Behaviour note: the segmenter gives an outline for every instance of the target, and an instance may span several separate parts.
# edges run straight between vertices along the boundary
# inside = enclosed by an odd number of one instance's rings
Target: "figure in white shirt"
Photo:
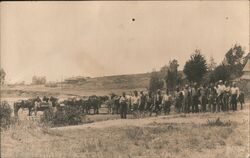
[[[220,112],[223,106],[223,95],[224,93],[226,88],[222,81],[223,80],[220,80],[216,90],[217,92],[218,103],[217,104],[217,112]]]
[[[223,80],[220,80],[218,85],[217,90],[218,97],[222,95],[224,92],[226,88],[223,82],[221,81]]]
[[[171,101],[171,95],[169,93],[168,89],[167,89],[165,94],[163,96],[162,102],[164,113],[165,115],[170,113]]]
[[[237,87],[235,82],[234,81],[233,86],[231,89],[231,96],[232,110],[235,111],[237,110],[237,100],[239,96],[240,92],[238,87]]]
[[[132,110],[135,116],[136,115],[137,117],[138,113],[138,109],[140,104],[140,96],[139,96],[137,91],[134,91],[134,95],[131,99],[131,102],[133,110]]]
[[[223,105],[222,110],[224,111],[228,111],[229,109],[229,102],[230,98],[229,100],[230,96],[230,89],[231,89],[230,85],[226,80],[225,85],[225,87],[223,95]]]

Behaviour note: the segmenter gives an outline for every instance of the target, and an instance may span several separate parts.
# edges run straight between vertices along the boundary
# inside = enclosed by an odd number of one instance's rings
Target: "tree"
[[[226,54],[222,64],[230,69],[231,75],[230,73],[230,77],[231,79],[239,77],[242,75],[242,70],[244,66],[244,62],[242,62],[244,59],[244,53],[245,53],[241,45],[235,44],[233,48],[229,49],[229,50]]]
[[[170,61],[172,60],[169,61],[169,66],[167,70],[166,70],[167,72],[164,78],[165,78],[166,85],[169,90],[172,91],[173,91],[178,83],[179,79],[178,76],[179,78],[178,71],[178,65],[179,67],[178,61],[174,59],[175,60]]]
[[[236,44],[235,44],[233,48],[229,49],[230,50],[226,53],[225,58],[225,59],[229,65],[235,65],[240,64],[240,62],[243,57],[244,53],[243,49],[240,45]]]
[[[217,65],[213,57],[211,55],[208,66],[208,71],[213,71],[216,67]]]
[[[188,80],[192,82],[197,82],[199,83],[202,79],[205,74],[206,74],[207,70],[207,65],[205,57],[199,52],[201,51],[196,49],[194,54],[192,56],[191,54],[190,60],[187,61],[184,67],[184,72]]]
[[[203,83],[208,84],[210,84],[208,83],[214,82],[214,70],[215,70],[217,66],[216,62],[215,62],[213,57],[211,55],[208,65],[208,69],[207,73],[203,76],[202,83],[205,84]]]
[[[239,77],[242,73],[242,70],[245,64],[246,64],[247,58],[249,58],[250,55],[249,54],[244,57],[244,49],[240,46],[236,44],[225,54],[225,57],[221,64],[218,66],[213,70],[212,70],[210,66],[212,62],[210,59],[209,72],[205,75],[204,80],[206,82],[216,82],[220,80],[224,80],[225,81]]]
[[[4,84],[6,73],[2,67],[0,70],[0,81],[1,85]]]
[[[229,67],[225,65],[222,64],[218,66],[214,69],[215,70],[211,72],[209,78],[210,78],[210,82],[216,82],[220,80],[227,81],[230,79],[230,67]]]
[[[160,74],[158,72],[154,71],[151,73],[151,76],[149,86],[149,91],[155,93],[158,89],[162,89],[164,85],[164,83],[162,79],[160,78]]]
[[[167,65],[163,65],[165,66],[161,67],[160,72],[160,76],[161,78],[165,78],[167,75],[169,68],[169,66]]]

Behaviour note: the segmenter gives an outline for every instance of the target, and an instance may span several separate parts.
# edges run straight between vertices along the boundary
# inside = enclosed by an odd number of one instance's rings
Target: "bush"
[[[83,116],[84,116],[79,108],[73,106],[69,106],[67,105],[63,108],[61,108],[56,111],[52,110],[54,109],[49,109],[44,112],[41,119],[42,122],[51,126],[60,126],[75,125],[83,123]]]
[[[12,121],[11,117],[12,111],[13,111],[10,105],[5,101],[3,101],[2,103],[1,101],[0,108],[0,114],[1,124],[1,128],[5,128],[9,126],[11,123],[11,119]]]
[[[54,121],[55,114],[53,110],[53,109],[50,108],[50,109],[44,111],[42,117],[41,118],[41,122],[48,124],[53,124],[53,119]]]

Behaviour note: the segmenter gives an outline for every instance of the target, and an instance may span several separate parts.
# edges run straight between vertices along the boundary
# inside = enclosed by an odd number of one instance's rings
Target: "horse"
[[[58,98],[51,96],[49,99],[49,101],[53,102],[52,103],[52,107],[56,107],[59,106],[58,99]]]
[[[26,100],[22,100],[14,103],[14,115],[17,116],[18,116],[18,112],[20,108],[27,108],[29,111],[28,116],[31,116],[31,112],[33,107],[34,107],[34,104],[35,100],[33,99],[30,99]]]
[[[99,111],[100,101],[99,97],[95,96],[97,95],[93,95],[89,97],[89,104],[90,108],[93,108],[94,110],[94,114],[99,114]]]
[[[91,95],[93,96],[89,96],[87,100],[83,100],[82,102],[82,106],[86,107],[85,108],[86,113],[89,114],[90,114],[90,109],[93,109],[94,110],[94,114],[99,114],[99,109],[102,104],[109,99],[108,96],[101,96]]]
[[[22,100],[14,103],[14,115],[17,116],[18,116],[18,112],[20,108],[27,108],[29,112],[28,111],[28,116],[31,116],[33,111],[34,112],[36,116],[37,115],[37,111],[44,111],[48,109],[53,107],[57,107],[59,105],[58,103],[58,99],[53,97],[52,97],[49,99],[50,103],[48,102],[44,103],[46,102],[41,102],[37,100],[37,98],[34,99]],[[51,102],[51,106],[50,104]]]

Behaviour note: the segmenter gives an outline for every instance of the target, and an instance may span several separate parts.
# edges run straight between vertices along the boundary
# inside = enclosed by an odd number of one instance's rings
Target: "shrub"
[[[67,119],[68,124],[70,125],[74,125],[82,123],[82,113],[80,109],[75,107],[70,106],[66,106],[65,109],[65,113],[59,113],[61,114],[65,114],[65,115]]]
[[[1,128],[5,128],[9,126],[11,123],[11,119],[12,121],[11,117],[12,111],[13,111],[9,104],[5,101],[4,101],[0,103],[0,114],[1,124]]]
[[[50,108],[50,109],[44,111],[42,117],[41,118],[41,122],[48,124],[53,124],[53,119],[54,121],[55,114],[53,110],[53,109]]]
[[[83,116],[84,116],[79,108],[73,106],[69,106],[67,105],[63,108],[59,108],[58,110],[54,111],[53,109],[49,109],[44,112],[41,119],[42,122],[51,126],[62,126],[71,125],[75,125],[83,123]]]

